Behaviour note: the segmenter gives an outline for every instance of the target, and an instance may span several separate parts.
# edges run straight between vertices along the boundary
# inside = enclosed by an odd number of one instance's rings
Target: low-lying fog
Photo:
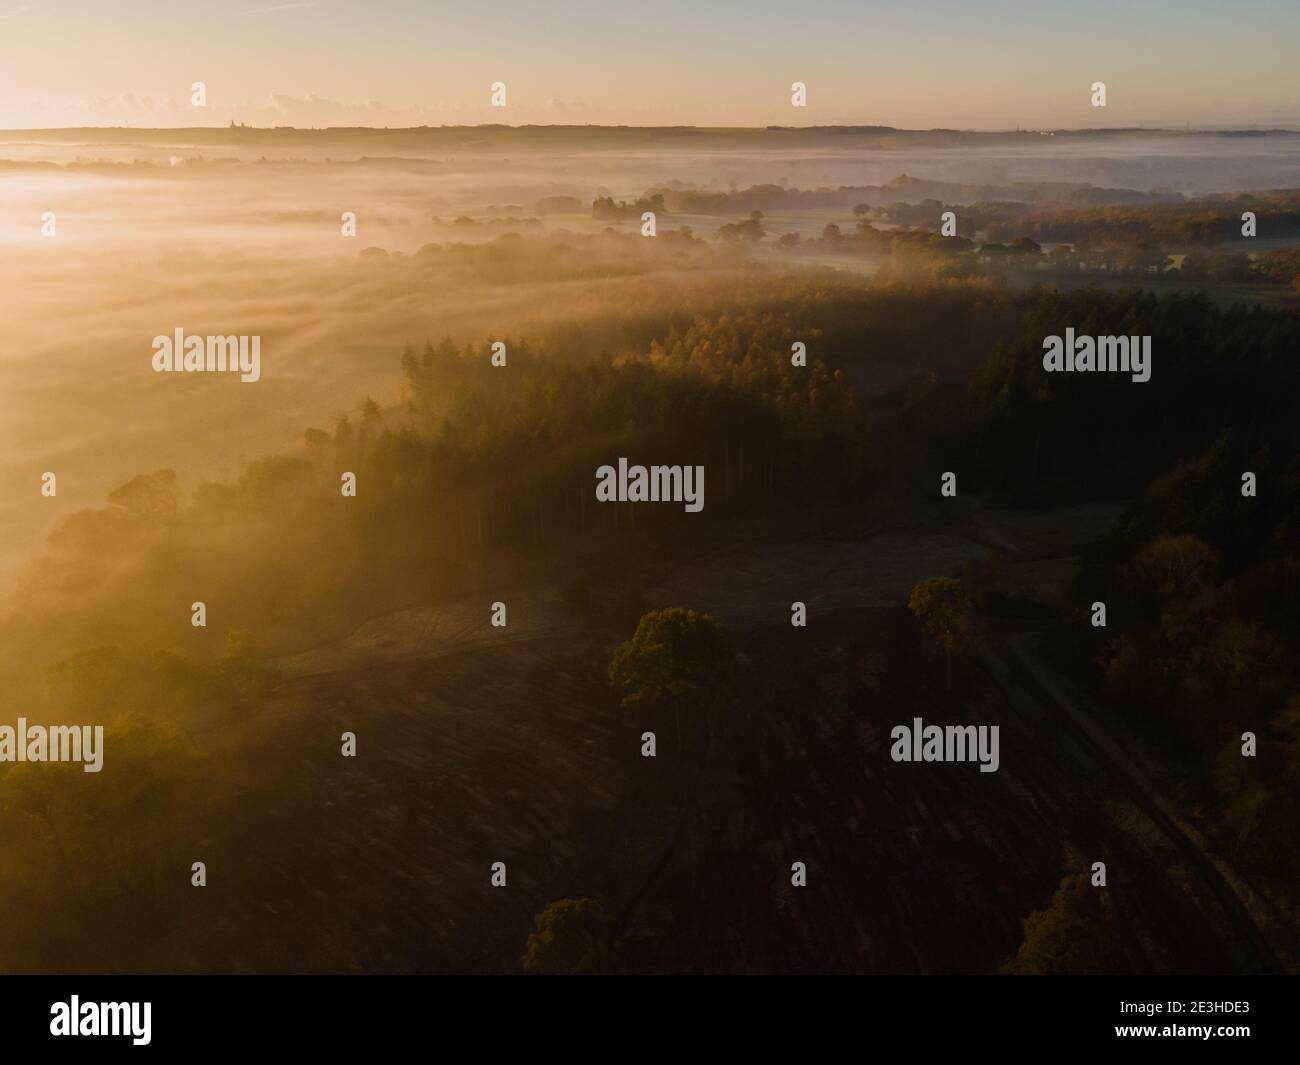
[[[292,445],[306,426],[327,424],[368,394],[383,404],[396,400],[402,345],[450,335],[459,341],[568,324],[578,346],[617,346],[621,334],[598,326],[601,316],[633,314],[649,300],[687,306],[710,276],[745,269],[734,251],[613,251],[602,261],[598,243],[582,240],[612,223],[591,219],[590,203],[599,194],[632,201],[658,182],[716,190],[773,182],[795,187],[883,185],[899,176],[987,184],[1056,181],[1198,194],[1295,185],[1300,137],[1176,137],[1067,140],[1043,135],[1036,144],[762,151],[749,148],[586,150],[580,143],[552,151],[411,152],[384,159],[328,141],[289,149],[185,143],[183,130],[132,141],[125,131],[81,131],[85,134],[0,133],[0,311],[5,325],[0,372],[0,587],[60,514],[102,503],[107,492],[137,473],[172,466],[189,489],[201,478],[234,474],[244,461]],[[188,333],[261,336],[262,380],[243,384],[233,375],[153,373],[151,339],[179,327]],[[416,254],[425,244],[483,243],[519,233],[483,255]],[[535,203],[545,196],[576,196],[583,209],[536,218]],[[46,470],[58,474],[58,497],[42,499],[39,481]],[[341,236],[343,212],[357,215],[357,237]],[[573,233],[576,251],[559,236],[538,247],[529,237]],[[808,216],[808,234],[831,219]],[[623,219],[614,228],[635,233],[637,222]],[[784,219],[778,227],[799,228],[804,219]],[[697,237],[713,232],[693,217]],[[359,254],[377,246],[391,256]]]

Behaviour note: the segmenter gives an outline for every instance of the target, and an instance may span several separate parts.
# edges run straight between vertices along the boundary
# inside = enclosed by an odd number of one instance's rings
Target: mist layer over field
[[[1295,965],[1293,788],[1299,748],[1296,425],[1300,217],[1295,136],[955,134],[872,131],[486,129],[59,131],[1,137],[0,676],[10,717],[105,724],[104,772],[32,763],[0,766],[0,911],[44,915],[0,929],[0,968],[52,970],[518,970],[533,920],[565,899],[602,900],[593,963],[638,971],[984,971],[1045,965],[1022,922],[1047,903],[1069,910],[1086,856],[1112,855],[1119,902],[1074,924],[1091,930],[1063,970],[1264,971]],[[682,722],[670,700],[620,701],[610,657],[641,625],[686,607],[720,631]],[[885,761],[891,724],[914,718],[1003,722],[1008,759],[996,775],[940,773]],[[1152,378],[1043,374],[1042,339],[1065,329],[1152,338]],[[599,502],[593,473],[621,457],[707,469],[704,509]],[[259,336],[261,376],[153,372],[153,337]],[[1093,726],[1141,732],[1199,789],[1193,829],[1158,816],[1146,767],[1110,752]],[[960,584],[976,637],[945,662],[913,618],[910,595],[931,578]],[[840,878],[808,907],[786,886],[793,853]],[[1220,883],[1219,854],[1247,869],[1260,894],[1239,898]],[[512,892],[484,895],[485,855],[510,858]],[[1266,737],[1258,773],[1235,755],[1246,726]],[[653,724],[663,743],[659,762],[641,758],[637,736]],[[185,872],[202,857],[215,888],[195,895]],[[1097,596],[1113,608],[1108,630],[1084,621]],[[361,757],[339,757],[343,731],[361,735]],[[1242,469],[1258,476],[1259,497],[1237,493]],[[959,495],[939,496],[940,474],[956,469]],[[487,623],[494,602],[509,601],[508,627]],[[508,344],[508,366],[488,362],[496,339]],[[813,623],[790,626],[796,600]]]
[[[576,159],[532,160],[525,169],[492,162],[200,163],[192,146],[174,145],[175,164],[0,170],[0,190],[6,204],[0,306],[8,323],[0,366],[5,415],[0,421],[0,528],[8,563],[35,543],[57,516],[102,501],[107,490],[139,471],[165,464],[187,477],[234,474],[247,460],[295,441],[305,426],[328,421],[369,393],[385,404],[396,398],[396,355],[405,343],[536,332],[563,320],[575,351],[590,351],[622,341],[619,321],[649,312],[648,300],[690,307],[706,278],[734,269],[722,256],[658,254],[652,243],[601,246],[588,212],[538,223],[532,208],[540,197],[560,191],[584,196],[588,210],[598,184]],[[193,334],[259,335],[264,373],[256,385],[202,375],[163,377],[151,371],[151,339],[180,327]],[[159,159],[150,150],[40,147],[26,150],[67,164],[74,153]],[[505,223],[487,215],[488,204],[521,204],[532,225]],[[60,475],[58,498],[41,500],[29,489],[46,469]],[[609,179],[634,184],[635,160],[619,158],[603,165]],[[489,250],[413,255],[430,242],[479,246],[496,241]],[[587,235],[580,246],[567,247],[545,235],[568,229]],[[356,239],[340,236],[345,210],[358,217]],[[374,245],[407,257],[366,259],[358,252]],[[45,211],[56,214],[57,238],[39,235]],[[499,239],[507,232],[527,236],[529,245]]]
[[[1296,173],[1300,138],[1199,136],[991,137],[971,140],[941,135],[827,137],[772,149],[748,131],[560,131],[548,142],[534,132],[492,128],[482,131],[344,131],[316,134],[270,131],[65,131],[12,133],[0,138],[1,246],[0,308],[7,326],[0,369],[5,409],[0,424],[0,523],[6,574],[63,513],[101,501],[106,491],[140,470],[166,464],[187,478],[234,473],[244,461],[295,439],[303,426],[328,420],[368,394],[391,403],[397,382],[392,351],[431,338],[535,333],[562,320],[574,355],[639,340],[635,320],[653,304],[685,311],[704,296],[703,282],[747,268],[727,249],[565,243],[564,234],[635,233],[638,220],[593,220],[590,203],[602,194],[631,202],[657,184],[716,191],[769,183],[795,188],[884,185],[902,174],[928,181],[1003,184],[1054,182],[1194,192],[1273,187]],[[264,370],[256,386],[203,376],[159,377],[149,369],[150,339],[180,327],[194,334],[261,335]],[[838,213],[813,207],[770,218],[773,231],[816,231]],[[691,213],[660,222],[708,232],[722,219]],[[47,469],[61,475],[58,497],[43,500],[30,489]],[[493,243],[487,253],[417,253],[424,246]],[[345,211],[357,215],[357,237],[339,236]],[[577,201],[539,214],[535,207],[547,196]],[[43,213],[56,215],[57,237],[40,236]],[[372,246],[406,257],[365,259],[357,253]]]

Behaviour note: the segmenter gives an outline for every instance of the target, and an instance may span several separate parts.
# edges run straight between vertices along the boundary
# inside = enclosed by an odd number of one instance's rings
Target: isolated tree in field
[[[959,579],[944,576],[930,578],[913,587],[909,600],[909,608],[917,617],[925,631],[945,654],[948,689],[952,684],[951,662],[953,654],[965,651],[971,645],[970,601]]]
[[[609,668],[611,686],[623,693],[621,704],[626,708],[645,706],[658,710],[673,708],[680,747],[680,710],[683,704],[698,706],[721,677],[726,659],[726,650],[722,630],[710,615],[679,607],[652,610],[641,617],[635,635],[616,649]]]
[[[611,924],[599,900],[594,898],[564,899],[554,901],[534,917],[534,930],[528,938],[522,963],[525,973],[547,975],[607,974],[615,970],[611,941]]]

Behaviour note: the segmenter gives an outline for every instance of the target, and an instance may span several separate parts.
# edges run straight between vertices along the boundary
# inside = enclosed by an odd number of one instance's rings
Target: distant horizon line
[[[1242,124],[1103,126],[932,127],[899,127],[881,124],[855,123],[834,123],[799,126],[775,124],[757,125],[734,125],[574,123],[460,123],[406,126],[337,125],[323,126],[262,126],[232,122],[191,126],[82,125],[0,128],[0,134],[22,134],[123,131],[146,133],[214,132],[221,131],[322,133],[341,132],[403,133],[476,130],[487,131],[558,130],[578,131],[739,132],[757,133],[768,132],[800,133],[833,132],[891,134],[977,134],[992,135],[1159,133],[1182,134],[1209,133],[1300,134],[1300,121],[1293,126],[1270,124]]]

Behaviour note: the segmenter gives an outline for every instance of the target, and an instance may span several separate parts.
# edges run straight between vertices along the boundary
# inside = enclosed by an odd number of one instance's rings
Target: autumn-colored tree
[[[1006,975],[1101,974],[1119,971],[1140,963],[1140,959],[1132,958],[1113,910],[1102,895],[1105,889],[1093,887],[1085,874],[1064,877],[1045,910],[1033,911],[1025,923],[1025,938],[1016,955],[1004,964],[1000,971]]]
[[[611,943],[611,925],[599,899],[585,897],[580,899],[565,898],[553,902],[534,917],[535,928],[528,938],[522,964],[526,973],[548,975],[605,974],[617,971]]]
[[[1160,536],[1142,548],[1128,567],[1128,577],[1135,586],[1157,598],[1161,607],[1188,600],[1213,585],[1220,560],[1219,553],[1210,545],[1190,534]]]
[[[952,684],[952,658],[954,653],[962,653],[970,647],[972,641],[970,615],[971,603],[959,579],[942,576],[927,579],[913,587],[909,600],[909,609],[916,615],[924,630],[945,654],[948,689]]]

